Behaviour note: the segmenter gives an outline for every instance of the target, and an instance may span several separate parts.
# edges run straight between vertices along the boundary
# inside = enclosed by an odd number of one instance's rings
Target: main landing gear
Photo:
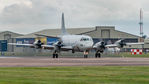
[[[100,52],[96,52],[95,57],[96,58],[101,58],[101,53]]]
[[[53,58],[58,58],[58,53],[56,52],[53,53]]]

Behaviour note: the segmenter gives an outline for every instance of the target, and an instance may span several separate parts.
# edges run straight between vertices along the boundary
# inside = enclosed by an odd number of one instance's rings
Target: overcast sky
[[[130,33],[137,35],[139,35],[139,14],[140,8],[142,8],[144,13],[144,33],[149,36],[149,28],[148,30],[149,22],[149,8],[148,3],[149,5],[149,0],[0,0],[0,31],[11,31],[25,34],[38,31],[44,29],[56,28],[60,28],[61,24],[61,13],[64,12],[65,14],[66,27],[69,28],[85,27],[106,26],[116,26],[116,29],[122,31]]]

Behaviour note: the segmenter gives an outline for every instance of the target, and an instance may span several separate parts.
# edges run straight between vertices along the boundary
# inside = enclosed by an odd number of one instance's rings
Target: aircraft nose
[[[91,48],[93,45],[93,43],[89,43],[91,42],[85,44],[86,49],[87,48]]]

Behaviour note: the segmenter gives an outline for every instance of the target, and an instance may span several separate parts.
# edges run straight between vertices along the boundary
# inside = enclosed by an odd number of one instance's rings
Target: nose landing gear
[[[88,53],[88,51],[84,51],[84,58],[88,58],[89,51]]]

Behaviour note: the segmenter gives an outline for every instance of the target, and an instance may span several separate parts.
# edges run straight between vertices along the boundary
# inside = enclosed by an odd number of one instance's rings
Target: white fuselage
[[[61,36],[60,40],[61,40],[63,45],[66,46],[72,46],[72,48],[76,51],[85,51],[91,49],[93,46],[93,41],[91,37],[86,35],[64,35],[62,36]]]

